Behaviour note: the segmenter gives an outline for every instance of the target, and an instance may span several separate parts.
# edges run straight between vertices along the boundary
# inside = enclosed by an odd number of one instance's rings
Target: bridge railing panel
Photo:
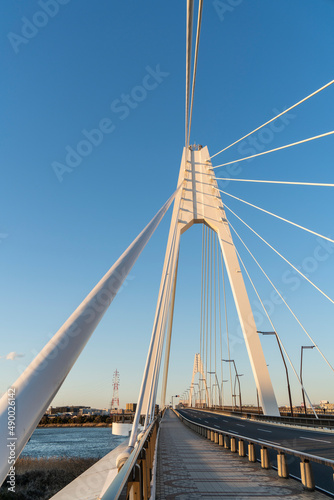
[[[286,458],[288,455],[300,458],[300,463],[301,481],[305,490],[310,491],[315,491],[315,483],[311,463],[315,462],[332,468],[334,474],[334,460],[324,458],[291,449],[260,440],[255,439],[228,431],[218,430],[207,425],[200,424],[191,420],[180,414],[177,410],[173,410],[177,417],[187,426],[197,433],[219,445],[224,445],[224,448],[229,448],[231,452],[238,452],[241,457],[246,457],[245,447],[245,443],[248,443],[248,459],[252,462],[256,462],[255,445],[259,446],[261,450],[261,467],[265,469],[270,469],[270,463],[268,450],[273,450],[277,452],[277,462],[278,476],[284,478],[289,478],[288,466]]]

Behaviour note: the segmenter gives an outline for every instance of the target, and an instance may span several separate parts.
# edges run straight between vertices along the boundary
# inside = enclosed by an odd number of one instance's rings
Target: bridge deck
[[[323,500],[329,497],[317,492],[304,492],[301,484],[293,479],[288,480],[279,478],[276,471],[271,470],[265,471],[257,464],[250,463],[247,458],[242,458],[198,435],[182,424],[171,410],[167,410],[161,423],[158,450],[156,500],[189,500],[218,498],[223,499],[236,499],[265,498],[307,500],[311,499]]]

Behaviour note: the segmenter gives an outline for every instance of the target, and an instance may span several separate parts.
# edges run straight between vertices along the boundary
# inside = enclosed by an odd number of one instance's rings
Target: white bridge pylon
[[[165,402],[169,355],[172,326],[177,269],[180,240],[182,234],[194,224],[205,224],[217,234],[232,291],[255,381],[264,414],[269,415],[279,415],[278,407],[256,326],[230,230],[222,201],[220,196],[214,171],[210,161],[208,147],[190,147],[187,151],[184,147],[179,176],[178,186],[182,186],[175,198],[165,258],[153,331],[154,343],[152,357],[157,359],[157,363],[151,363],[144,397],[149,407],[152,400],[150,387],[154,387],[153,393],[156,393],[157,381],[157,367],[161,360],[161,350],[168,317],[169,323],[167,334],[164,375],[162,385],[162,406]],[[152,413],[152,407],[146,411]]]
[[[207,385],[207,383],[204,369],[200,354],[196,353],[195,355],[194,362],[192,378],[190,387],[189,400],[189,406],[191,406],[195,375],[198,373],[202,376],[202,380],[203,384],[199,384],[199,387],[204,384],[204,389],[206,393],[206,401],[208,401],[208,405],[211,406],[211,401]],[[201,405],[202,401],[202,398],[201,389],[199,392],[199,402]]]

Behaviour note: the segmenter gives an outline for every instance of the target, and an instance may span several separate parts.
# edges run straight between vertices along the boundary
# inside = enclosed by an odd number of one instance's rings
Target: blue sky
[[[0,23],[2,77],[0,83],[2,117],[1,134],[0,230],[1,304],[0,393],[5,391],[162,205],[175,189],[184,140],[185,37],[185,2],[119,2],[75,0],[53,2],[12,0],[4,3]],[[211,155],[333,79],[334,3],[330,0],[230,1],[204,1],[203,18],[191,140],[208,146]],[[83,404],[102,407],[108,406],[112,396],[112,374],[117,367],[121,376],[120,394],[121,404],[136,400],[150,337],[170,217],[169,213],[158,229],[52,404]],[[199,349],[201,230],[195,227],[182,240],[168,395],[181,393],[190,383],[194,355]],[[333,365],[333,306],[307,283],[294,280],[286,263],[282,262],[232,216],[227,215]],[[221,182],[221,189],[333,238],[333,189]],[[308,271],[309,277],[330,296],[334,298],[334,250],[330,244],[318,260],[318,239],[226,197],[226,203],[298,267]],[[216,176],[313,182],[333,182],[333,136],[239,164],[235,170],[216,169]],[[253,136],[259,148],[270,149],[332,130],[334,111],[334,85],[291,112],[279,133]],[[334,400],[333,373],[313,350],[305,353],[305,385],[314,403],[322,399]],[[301,345],[310,343],[280,303],[273,308],[273,321],[298,370]],[[244,402],[255,402],[255,388],[233,305],[229,297],[229,322],[234,338],[233,355],[243,376],[242,384]],[[281,362],[272,338],[261,339],[279,403],[287,402]],[[271,290],[241,246],[236,244],[264,300],[270,300]],[[214,158],[214,165],[246,156],[251,144],[247,141]],[[81,142],[88,134],[96,144],[86,151]],[[293,382],[293,401],[300,403],[300,392]],[[14,359],[4,359],[11,351],[23,355]],[[256,311],[256,299],[250,287],[250,299]],[[270,329],[259,316],[259,327]],[[147,82],[146,94],[137,89]],[[73,155],[73,150],[80,150],[81,158]],[[72,163],[65,164],[69,151]],[[134,93],[136,101],[125,96]],[[92,132],[99,127],[104,133]]]

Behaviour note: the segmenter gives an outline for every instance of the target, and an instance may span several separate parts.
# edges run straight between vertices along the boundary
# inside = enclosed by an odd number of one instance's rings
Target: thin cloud
[[[0,356],[0,358],[6,359],[9,360],[16,360],[14,359],[18,358],[24,357],[24,354],[16,353],[18,352],[13,351],[4,356]]]

